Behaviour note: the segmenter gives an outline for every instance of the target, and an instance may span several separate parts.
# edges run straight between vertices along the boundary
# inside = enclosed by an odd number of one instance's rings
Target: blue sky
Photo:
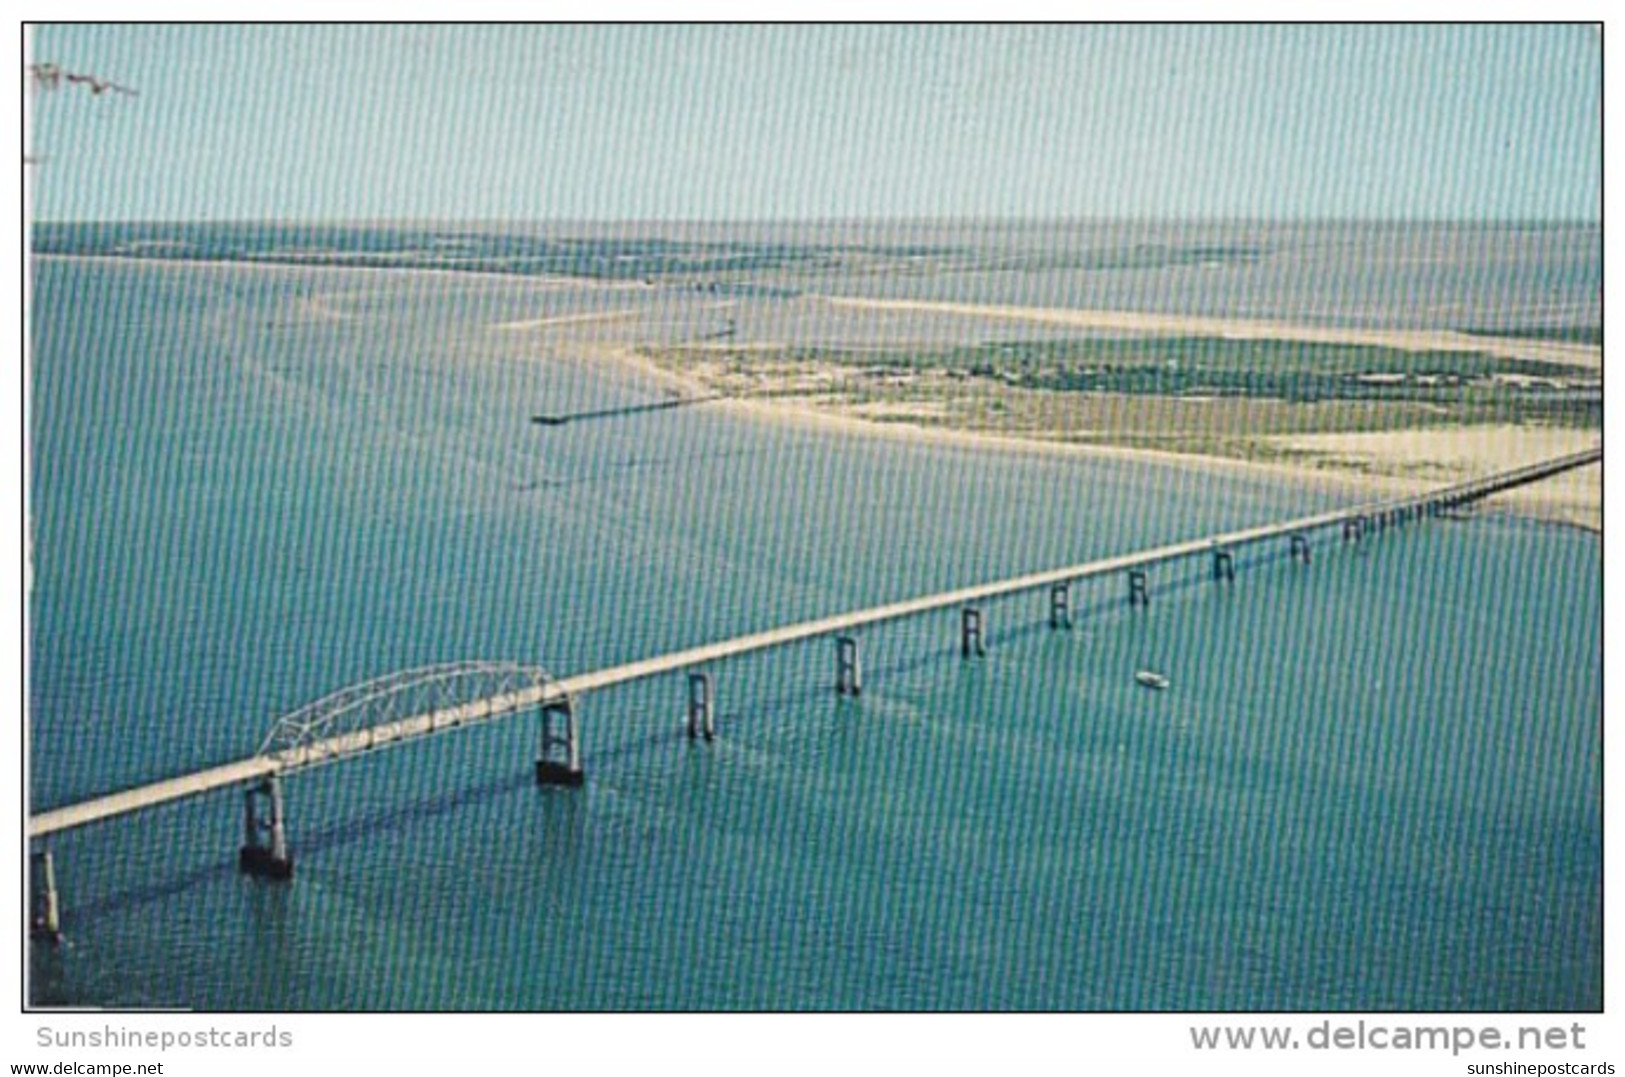
[[[1002,216],[1013,217],[1144,216],[1599,218],[1601,195],[1601,36],[1588,27],[1250,26],[532,26],[45,26],[36,28],[31,57],[137,88],[137,98],[70,87],[31,94],[34,214],[41,219],[689,219]]]

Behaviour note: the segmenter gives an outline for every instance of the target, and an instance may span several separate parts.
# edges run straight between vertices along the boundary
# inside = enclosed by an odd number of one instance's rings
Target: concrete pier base
[[[538,714],[540,724],[538,754],[535,766],[536,780],[539,785],[552,785],[578,787],[584,785],[584,774],[581,764],[575,705],[572,697],[565,698],[545,705]]]
[[[1233,555],[1230,551],[1217,548],[1214,552],[1212,571],[1212,580],[1219,581],[1233,582],[1235,578],[1235,568]]]
[[[692,740],[702,736],[708,742],[714,739],[713,681],[710,673],[691,673],[688,680],[687,736]]]
[[[1311,563],[1311,550],[1307,537],[1302,534],[1295,533],[1290,536],[1289,543],[1289,557],[1291,561],[1307,565]]]
[[[861,659],[857,640],[851,637],[844,636],[836,638],[836,691],[838,695],[860,696],[862,689]]]
[[[1050,595],[1050,628],[1058,630],[1072,628],[1073,624],[1070,611],[1069,596],[1069,584],[1058,584],[1051,587]]]
[[[1136,606],[1149,607],[1150,599],[1146,572],[1139,570],[1131,570],[1128,574],[1128,582],[1129,604],[1131,608]]]
[[[980,657],[985,655],[983,617],[980,608],[968,607],[962,610],[961,624],[962,632],[962,657],[969,658],[973,656]]]
[[[584,786],[584,773],[579,770],[573,770],[563,763],[549,760],[537,760],[535,766],[536,781],[538,785],[576,788]]]
[[[53,857],[49,848],[34,851],[30,856],[31,878],[31,896],[30,935],[33,939],[55,943],[61,940],[60,903]]]
[[[239,855],[239,870],[252,875],[275,879],[292,878],[294,862],[286,840],[284,804],[280,778],[274,774],[244,790],[244,842]]]

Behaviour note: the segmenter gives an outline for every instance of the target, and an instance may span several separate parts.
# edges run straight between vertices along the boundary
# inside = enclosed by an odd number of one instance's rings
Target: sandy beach
[[[571,325],[590,324],[629,319],[639,315],[638,311],[613,311],[609,312],[563,315],[495,324],[494,329],[507,332],[520,332]]]
[[[1290,440],[1289,447],[1312,454],[1330,467],[1384,474],[1404,489],[1419,489],[1480,476],[1599,447],[1602,441],[1596,433],[1578,430],[1488,426],[1370,433],[1314,435]],[[1492,503],[1528,516],[1571,524],[1601,533],[1602,467],[1596,466],[1577,469],[1500,495]]]
[[[1267,439],[1277,451],[1269,460],[1063,440],[1059,429],[1023,436],[957,427],[948,409],[933,401],[858,403],[775,375],[770,357],[761,364],[763,387],[746,394],[654,361],[645,354],[650,326],[671,313],[642,305],[613,311],[560,311],[494,324],[492,329],[534,341],[539,358],[617,364],[668,397],[725,397],[707,404],[760,422],[787,423],[857,436],[997,451],[1152,461],[1181,468],[1271,476],[1323,488],[1335,487],[1384,496],[1457,482],[1597,446],[1599,431],[1514,425],[1452,426],[1366,432],[1317,433]],[[1283,341],[1483,354],[1501,359],[1547,361],[1594,374],[1601,369],[1601,347],[1557,341],[1472,335],[1449,331],[1342,328],[1265,321],[1113,311],[833,296],[803,296],[792,303],[817,324],[843,320],[843,313],[904,320],[912,332],[927,323],[981,327],[1000,321],[1113,333]],[[1601,531],[1601,467],[1589,467],[1496,497],[1494,507]],[[685,305],[696,311],[738,313],[742,330],[735,338],[692,346],[739,355],[770,355],[794,345],[778,324],[753,325],[739,303],[710,299]],[[318,273],[351,276],[363,267],[268,262],[171,260],[121,256],[39,255],[43,258],[80,258],[145,266]],[[650,292],[642,283],[589,281],[413,267],[366,271],[404,273],[467,281],[473,279],[543,290],[569,285]],[[312,301],[312,315],[339,316]]]
[[[1594,371],[1601,369],[1601,347],[1552,341],[1486,336],[1439,330],[1404,331],[1339,328],[1252,320],[1178,316],[1133,312],[1060,309],[924,301],[835,297],[819,297],[821,301],[837,307],[947,314],[1138,334],[1208,336],[1238,340],[1277,340],[1386,347],[1409,351],[1475,352],[1500,358],[1538,360]]]
[[[1601,437],[1592,431],[1508,426],[1462,427],[1342,434],[1306,435],[1280,441],[1290,462],[1245,460],[1117,446],[1087,445],[922,425],[886,415],[886,421],[833,401],[793,397],[759,398],[731,397],[706,404],[753,420],[919,444],[958,445],[980,450],[1141,461],[1210,473],[1264,475],[1320,489],[1336,488],[1385,497],[1451,484],[1599,446]],[[1500,495],[1485,505],[1531,517],[1601,532],[1601,467],[1587,467]],[[620,364],[666,394],[692,398],[714,395],[717,386],[656,364],[632,346],[603,344],[594,350],[599,361]]]
[[[1302,466],[1237,462],[1210,457],[1201,459],[1210,466],[1233,465],[1293,475],[1307,481],[1324,481],[1328,471],[1380,493],[1408,492],[1466,480],[1601,446],[1600,432],[1575,429],[1496,425],[1356,433],[1323,434],[1277,439],[1280,447],[1306,460]],[[837,306],[927,312],[1134,333],[1210,336],[1388,347],[1404,350],[1475,352],[1499,358],[1545,361],[1601,372],[1601,347],[1557,342],[1471,335],[1445,331],[1384,331],[1293,325],[1272,322],[1159,315],[1145,313],[826,297],[824,301]],[[1491,504],[1537,518],[1572,524],[1601,533],[1601,466],[1580,469],[1496,497]],[[1137,449],[1067,447],[1086,452],[1146,455]]]
[[[407,274],[451,282],[494,282],[534,291],[591,289],[597,291],[648,291],[648,286],[641,282],[595,279],[554,274],[516,273],[474,270],[453,267],[367,264],[356,259],[352,265],[339,260],[308,260],[265,258],[176,258],[123,254],[80,254],[30,253],[29,258],[42,261],[78,261],[96,264],[123,265],[152,269],[177,268],[225,271],[252,270],[265,272],[306,273],[352,278],[359,274]]]

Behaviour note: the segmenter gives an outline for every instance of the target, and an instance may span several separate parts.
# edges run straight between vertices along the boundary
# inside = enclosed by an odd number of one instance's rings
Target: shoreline
[[[1267,340],[1392,348],[1405,351],[1446,351],[1550,363],[1595,373],[1602,371],[1602,347],[1544,339],[1469,333],[1451,329],[1384,329],[1329,326],[1271,320],[1171,314],[1147,311],[1047,307],[831,295],[808,292],[799,297],[806,302],[885,313],[932,314],[973,319],[1007,321],[1152,336],[1185,335],[1237,340]],[[241,267],[261,270],[400,273],[506,282],[543,288],[647,292],[659,291],[661,286],[634,280],[619,280],[552,274],[527,274],[423,265],[362,265],[238,258],[172,258],[122,254],[80,254],[28,251],[30,259],[206,269]],[[744,348],[752,345],[742,340],[728,346]]]
[[[830,305],[879,311],[941,314],[1157,336],[1184,335],[1239,340],[1267,340],[1393,348],[1404,351],[1443,351],[1484,354],[1498,358],[1550,362],[1598,373],[1602,367],[1601,347],[1536,339],[1471,334],[1445,329],[1397,330],[1329,327],[1254,319],[1175,315],[1146,312],[1077,309],[901,299],[825,296],[812,297]]]
[[[1425,445],[1442,437],[1457,439],[1459,446],[1506,447],[1516,440],[1506,427],[1461,427],[1388,432],[1380,435],[1330,435],[1326,437],[1377,438],[1368,452],[1346,452],[1344,466],[1318,466],[1122,446],[1077,443],[898,422],[878,422],[835,406],[822,407],[802,401],[755,399],[724,394],[706,404],[756,422],[929,446],[966,448],[972,450],[1143,463],[1197,473],[1242,476],[1293,483],[1315,490],[1386,497],[1415,493],[1561,455],[1563,451],[1536,451],[1527,439],[1522,453],[1514,451],[1495,459],[1482,452],[1457,457],[1458,474],[1436,480],[1413,475],[1375,473],[1368,468],[1413,466],[1417,438]],[[1489,509],[1601,535],[1600,469],[1588,468],[1500,494],[1482,504]],[[598,357],[620,365],[668,393],[691,397],[717,397],[718,388],[703,381],[662,367],[627,345],[592,348]],[[1571,432],[1589,444],[1593,439],[1582,432]],[[1562,493],[1553,495],[1551,483],[1557,483]],[[1589,475],[1595,482],[1575,482]]]
[[[649,286],[639,281],[616,281],[561,275],[526,274],[432,266],[344,264],[235,258],[174,258],[103,254],[76,254],[28,251],[28,258],[43,261],[72,261],[104,264],[152,267],[174,266],[191,269],[211,270],[239,268],[261,271],[412,274],[528,285],[543,289],[580,288],[584,290],[647,291]]]
[[[1565,428],[1487,427],[1422,427],[1365,434],[1272,436],[1264,440],[1300,462],[1110,444],[1069,442],[1035,433],[996,433],[912,422],[906,415],[884,422],[846,402],[742,395],[668,368],[638,352],[643,343],[635,339],[580,339],[547,341],[547,331],[633,320],[645,311],[638,309],[556,314],[495,324],[490,328],[513,334],[542,331],[537,357],[612,362],[670,396],[711,398],[706,405],[758,422],[903,443],[996,452],[1134,462],[1173,468],[1189,473],[1239,475],[1298,484],[1316,490],[1380,497],[1415,492],[1531,463],[1600,442],[1600,433]],[[1285,340],[1468,352],[1510,359],[1536,359],[1600,372],[1601,347],[1544,340],[1471,335],[1449,330],[1372,330],[1202,316],[807,294],[800,301],[833,307],[962,319],[1009,321],[1135,334],[1208,336],[1227,339]],[[207,259],[154,258],[135,255],[30,253],[30,258],[154,268],[347,275],[379,273],[501,283],[519,289],[651,292],[645,283],[421,266],[350,265],[225,258]],[[1496,496],[1486,507],[1601,534],[1601,470],[1589,468]],[[739,352],[783,348],[789,344],[740,339],[713,346]],[[1541,447],[1542,437],[1567,436],[1570,444]]]

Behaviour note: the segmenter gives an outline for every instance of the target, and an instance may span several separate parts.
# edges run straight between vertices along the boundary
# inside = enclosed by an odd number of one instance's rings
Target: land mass
[[[577,271],[582,252],[572,248],[521,276],[434,265],[357,267],[336,255],[313,266],[267,265],[232,248],[205,265],[313,273],[430,272],[535,298],[490,328],[512,348],[541,359],[620,364],[663,395],[663,404],[609,409],[609,417],[699,403],[774,422],[792,422],[917,441],[952,441],[1005,451],[1149,456],[1190,467],[1267,471],[1311,483],[1356,484],[1383,495],[1460,481],[1601,444],[1602,334],[1589,324],[1405,329],[1298,324],[1256,319],[824,294],[808,279],[738,278],[695,270],[694,253],[654,250],[639,279],[533,275],[544,269]],[[1601,468],[1590,467],[1497,497],[1500,506],[1601,531]],[[342,297],[314,295],[299,306],[300,315],[334,321],[348,316]],[[532,421],[543,428],[601,416],[539,404]],[[738,251],[701,251],[735,270]],[[163,264],[175,264],[184,251],[166,251]],[[875,273],[903,271],[887,261]]]
[[[804,344],[737,337],[617,348],[619,357],[661,377],[676,395],[723,398],[764,417],[839,424],[906,437],[1093,453],[1151,453],[1192,462],[1285,471],[1309,480],[1348,480],[1387,494],[1472,478],[1601,444],[1601,344],[1541,335],[1351,329],[1145,314],[887,300],[823,299],[831,309],[928,321],[956,319],[980,322],[980,344],[948,344],[954,333],[926,332],[924,342]],[[1497,503],[1524,513],[1601,530],[1601,468],[1588,468],[1502,496]],[[1084,331],[1077,335],[988,337],[990,323],[1060,326]]]

